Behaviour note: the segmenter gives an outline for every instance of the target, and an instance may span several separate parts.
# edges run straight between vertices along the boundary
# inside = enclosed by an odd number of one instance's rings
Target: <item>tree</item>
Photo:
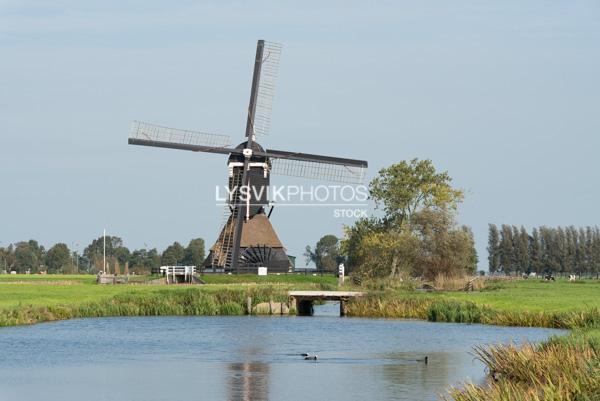
[[[420,251],[420,241],[418,237],[408,230],[400,231],[393,230],[388,232],[382,231],[370,231],[365,233],[360,238],[360,242],[357,247],[358,258],[361,262],[358,270],[363,274],[369,277],[388,277],[392,278],[404,275],[420,275],[421,271],[415,271],[415,267],[418,266]]]
[[[555,260],[558,268],[557,271],[562,273],[566,273],[567,248],[566,243],[566,238],[565,231],[562,227],[558,227],[556,231],[555,238],[556,245],[555,250]]]
[[[131,267],[147,267],[148,263],[148,251],[145,249],[137,249],[139,250],[134,250],[131,254],[129,260]]]
[[[522,225],[518,234],[518,261],[519,271],[522,272],[522,271],[529,272],[531,271],[530,263],[529,246],[529,236],[525,228]]]
[[[333,272],[337,270],[337,266],[342,260],[340,256],[340,246],[339,239],[333,235],[324,235],[317,243],[313,252],[310,246],[306,246],[306,249],[304,255],[306,258],[306,264],[313,262],[318,270],[324,270]]]
[[[121,265],[125,265],[129,260],[131,256],[131,254],[128,248],[124,246],[120,246],[114,249],[114,256]]]
[[[62,273],[66,271],[71,264],[71,258],[70,251],[67,245],[63,243],[57,243],[47,251],[45,258],[45,263],[48,269],[48,273]]]
[[[181,244],[175,241],[173,244],[166,248],[161,257],[161,264],[164,266],[169,266],[176,265],[179,263],[183,263],[184,258],[185,254],[185,250]]]
[[[37,272],[41,266],[43,269],[43,264],[45,252],[44,247],[39,245],[37,241],[33,240],[29,240],[28,242],[21,242],[16,244],[14,255],[15,260],[14,263],[14,267],[18,273],[25,273],[26,271]]]
[[[15,261],[14,254],[14,247],[11,243],[8,247],[4,248],[0,248],[0,269],[3,270],[10,271],[14,265]]]
[[[448,276],[459,276],[475,273],[478,259],[471,230],[466,227],[457,228],[454,219],[454,214],[447,210],[438,210],[426,209],[414,214],[412,222],[413,231],[420,240],[418,248],[418,261],[413,269],[414,275],[423,276],[428,279],[432,279],[439,275]]]
[[[488,245],[487,249],[488,253],[488,263],[490,275],[498,271],[500,266],[500,241],[498,227],[494,224],[489,224]]]
[[[340,242],[340,254],[344,257],[346,272],[349,273],[356,269],[364,263],[362,257],[364,254],[361,249],[361,243],[366,236],[384,230],[378,220],[372,217],[373,218],[362,218],[357,220],[353,226],[344,226],[344,238]]]
[[[578,232],[574,226],[570,226],[565,229],[565,245],[566,259],[563,263],[565,271],[571,272],[575,271],[575,269],[578,263]]]
[[[369,188],[371,198],[382,212],[382,216],[358,220],[353,227],[345,227],[345,237],[340,248],[350,268],[370,277],[395,277],[406,275],[433,277],[438,274],[452,275],[475,271],[474,267],[477,262],[477,254],[473,245],[472,233],[467,228],[457,228],[455,220],[456,209],[463,197],[463,192],[451,186],[451,179],[447,172],[437,173],[430,159],[421,161],[414,159],[408,162],[404,161],[379,171],[378,176],[371,181]],[[311,259],[316,252],[307,247],[306,255]]]
[[[513,232],[510,226],[506,225],[502,225],[500,233],[500,246],[499,244],[500,251],[499,256],[500,264],[502,271],[506,274],[511,274],[513,270],[514,252],[513,236]]]
[[[378,176],[372,180],[369,186],[370,197],[375,201],[377,208],[382,208],[385,214],[384,221],[399,229],[403,228],[403,224],[409,221],[413,213],[425,208],[434,209],[455,209],[463,198],[463,192],[454,188],[450,185],[451,179],[447,172],[437,173],[431,160],[422,160],[414,159],[409,162],[404,161],[380,170]]]
[[[587,226],[585,232],[585,256],[586,254],[585,262],[585,266],[584,271],[590,276],[594,268],[594,243],[593,245],[594,239],[594,235],[592,227]]]
[[[587,263],[588,257],[587,244],[586,231],[581,227],[578,232],[577,250],[576,254],[577,254],[575,269],[567,273],[576,272],[578,276],[581,276],[583,272],[587,270]]]
[[[92,243],[85,248],[83,254],[85,258],[89,260],[91,265],[95,266],[96,270],[102,269],[102,266],[104,254],[104,237],[102,236],[93,240]],[[120,237],[114,236],[106,236],[106,255],[107,261],[111,258],[118,258],[118,254],[123,258],[125,251],[119,248],[123,248],[123,241]]]
[[[155,269],[159,267],[161,263],[161,258],[156,248],[151,248],[147,253],[146,266],[151,269]]]
[[[540,239],[538,231],[536,228],[533,228],[531,237],[530,238],[529,249],[531,270],[539,274],[543,269],[542,258],[542,251]]]
[[[201,267],[205,257],[205,241],[201,238],[197,238],[191,240],[185,250],[184,255],[183,261],[185,265],[192,266]]]
[[[138,273],[147,273],[160,266],[161,259],[156,249],[154,248],[149,250],[145,249],[141,249],[135,250],[131,253],[129,260],[129,266],[131,271]]]
[[[547,227],[543,226],[539,228],[540,236],[542,247],[542,264],[543,268],[542,273],[552,273],[558,271],[559,265],[556,260],[556,249],[555,245],[556,245],[555,237],[553,230]]]
[[[575,273],[580,276],[585,275],[600,275],[600,230],[597,226],[591,227],[590,226],[577,228],[573,226],[552,228],[543,226],[532,230],[532,235],[528,236],[526,231],[522,226],[519,232],[515,227],[503,225],[500,234],[500,266],[508,272],[529,265],[529,270],[544,274],[570,274]],[[510,236],[513,246],[511,251],[508,245]],[[509,261],[510,257],[515,261],[511,268]],[[526,236],[528,237],[528,243],[527,250],[525,250]],[[490,232],[489,242],[494,243]],[[488,250],[492,249],[489,245]]]
[[[592,257],[591,270],[590,274],[595,274],[597,279],[600,275],[600,230],[598,227],[594,227],[592,237],[593,235],[592,246]]]
[[[479,261],[479,257],[476,249],[475,242],[475,237],[472,230],[469,226],[464,225],[460,228],[466,235],[466,239],[468,243],[468,247],[470,248],[470,253],[469,262],[466,268],[467,273],[474,273],[477,269]]]

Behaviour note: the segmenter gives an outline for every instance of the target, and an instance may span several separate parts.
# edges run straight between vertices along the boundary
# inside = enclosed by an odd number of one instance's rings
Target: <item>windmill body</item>
[[[362,183],[367,166],[366,161],[296,152],[265,149],[256,142],[256,135],[266,135],[269,129],[272,104],[281,49],[281,45],[258,40],[246,128],[246,140],[235,147],[231,147],[231,141],[228,136],[176,129],[134,121],[129,139],[130,144],[227,155],[229,199],[225,207],[221,231],[204,264],[205,272],[249,272],[256,273],[259,267],[267,267],[269,272],[288,272],[291,268],[287,253],[269,220],[271,209],[267,215],[270,177],[272,173],[313,179],[347,183]]]
[[[205,272],[227,272],[231,270],[235,232],[238,220],[238,210],[235,205],[244,205],[241,210],[241,237],[239,243],[239,257],[236,272],[256,273],[259,267],[267,267],[269,272],[284,273],[290,271],[291,266],[284,247],[274,229],[266,212],[269,202],[268,196],[270,181],[270,170],[271,166],[269,158],[265,156],[251,156],[248,162],[247,171],[248,183],[244,192],[241,189],[244,165],[244,155],[231,154],[228,159],[228,187],[230,196],[228,201],[229,215],[215,243],[210,249],[209,254],[204,263]],[[265,151],[257,142],[252,142],[252,149],[259,152]],[[247,141],[235,147],[239,149],[246,149]]]

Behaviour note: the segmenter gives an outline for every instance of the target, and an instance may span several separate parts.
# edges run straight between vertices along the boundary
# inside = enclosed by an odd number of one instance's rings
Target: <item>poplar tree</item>
[[[537,228],[533,228],[531,237],[530,238],[529,246],[530,264],[533,271],[537,273],[541,273],[543,268],[542,257],[542,251],[540,239],[539,234]]]
[[[575,271],[575,267],[577,266],[579,257],[578,254],[578,232],[574,226],[570,226],[565,229],[566,243],[566,260],[564,261],[565,269],[566,271],[571,272]]]
[[[593,229],[592,252],[592,261],[591,274],[595,274],[597,279],[600,275],[600,230],[597,226]]]
[[[498,271],[500,267],[500,237],[498,227],[494,224],[489,224],[488,247],[487,246],[488,256],[488,264],[490,273],[494,273]]]
[[[506,225],[502,225],[500,235],[500,249],[499,256],[500,264],[502,271],[506,274],[510,274],[512,270],[514,257],[514,251],[512,234],[512,230],[510,226]]]
[[[586,237],[586,233],[583,228],[580,228],[578,232],[577,253],[577,262],[575,266],[574,272],[579,276],[586,270],[587,260]]]
[[[525,228],[522,225],[518,236],[518,245],[519,267],[520,271],[530,272],[531,270],[530,266],[529,243],[529,236]]]

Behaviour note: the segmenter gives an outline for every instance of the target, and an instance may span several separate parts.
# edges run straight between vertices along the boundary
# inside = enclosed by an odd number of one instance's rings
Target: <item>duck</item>
[[[318,357],[315,353],[315,355],[305,355],[304,358],[306,360],[311,360],[315,361],[319,358]]]

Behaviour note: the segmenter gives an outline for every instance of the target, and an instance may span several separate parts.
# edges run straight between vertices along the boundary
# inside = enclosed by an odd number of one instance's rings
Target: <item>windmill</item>
[[[267,215],[266,209],[269,205],[268,192],[271,173],[352,184],[362,182],[367,166],[366,161],[288,151],[265,149],[255,141],[257,136],[267,135],[270,127],[270,119],[281,51],[280,44],[258,40],[245,133],[245,141],[233,148],[229,136],[170,128],[137,121],[133,122],[128,142],[130,144],[228,155],[229,197],[225,210],[221,231],[204,264],[205,271],[222,272],[256,271],[258,267],[267,267],[269,272],[288,272],[290,264],[285,249],[269,221],[273,205]]]

